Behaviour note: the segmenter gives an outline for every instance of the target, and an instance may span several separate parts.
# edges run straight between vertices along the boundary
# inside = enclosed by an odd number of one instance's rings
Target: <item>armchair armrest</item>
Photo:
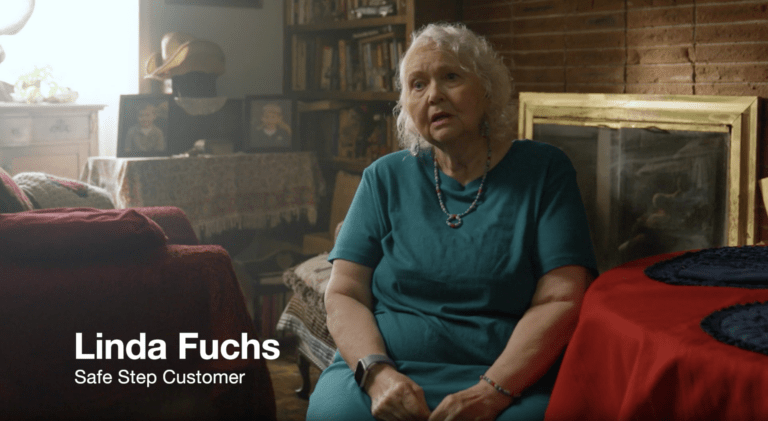
[[[168,245],[140,260],[75,265],[28,265],[0,261],[0,313],[8,323],[0,323],[0,337],[8,339],[0,349],[0,359],[5,362],[0,369],[0,419],[110,419],[126,417],[140,419],[252,419],[275,420],[274,393],[264,357],[202,359],[198,350],[190,350],[186,359],[180,359],[179,338],[181,332],[199,333],[199,340],[222,342],[229,339],[240,341],[242,333],[253,339],[259,339],[248,315],[227,252],[219,246]],[[166,358],[161,360],[124,358],[76,359],[76,333],[82,333],[84,352],[94,354],[97,335],[103,334],[103,339],[138,340],[144,333],[147,342],[161,339],[167,346]],[[216,384],[168,384],[161,379],[166,369],[178,374],[195,373],[243,373],[242,381]],[[75,375],[77,369],[89,373],[109,373],[114,377],[111,384],[77,385]],[[142,383],[118,384],[120,370],[157,375],[157,383],[149,387]]]
[[[134,208],[140,213],[148,217],[158,224],[163,230],[168,238],[168,244],[187,245],[198,245],[199,241],[194,231],[188,218],[182,209],[174,206],[156,206],[152,207],[140,207]]]

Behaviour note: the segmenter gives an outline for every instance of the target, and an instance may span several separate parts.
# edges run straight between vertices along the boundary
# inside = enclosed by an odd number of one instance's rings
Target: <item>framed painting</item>
[[[757,133],[757,97],[632,95],[520,93],[519,137],[550,143],[564,151],[575,167],[577,180],[584,202],[600,271],[606,270],[623,263],[648,256],[672,252],[724,246],[753,245],[755,240]]]
[[[139,157],[166,156],[170,155],[169,142],[169,113],[172,95],[138,94],[140,95],[120,95],[117,149],[116,157]]]
[[[296,134],[295,126],[296,114],[296,105],[294,100],[276,95],[266,95],[262,96],[246,96],[244,105],[245,137],[243,144],[243,152],[270,152],[295,150],[297,144],[295,140]]]
[[[166,4],[192,5],[213,6],[245,7],[259,8],[263,8],[263,0],[165,0]]]

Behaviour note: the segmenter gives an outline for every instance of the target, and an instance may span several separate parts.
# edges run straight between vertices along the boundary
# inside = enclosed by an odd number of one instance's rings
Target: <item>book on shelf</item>
[[[336,91],[340,90],[340,79],[341,77],[340,73],[339,54],[338,48],[334,46],[333,51],[331,62],[330,77],[330,89]]]
[[[399,65],[399,58],[397,45],[398,41],[396,40],[389,43],[388,47],[389,47],[388,53],[390,68],[390,75],[391,79],[390,82],[391,90],[396,91],[398,90],[397,77],[397,73]]]
[[[405,50],[404,41],[400,39],[396,41],[396,52],[395,56],[396,60],[395,71],[398,71],[400,66],[400,61],[402,58]],[[393,85],[396,90],[398,87],[397,80]],[[392,76],[396,79],[397,78],[396,74]]]
[[[359,49],[357,43],[351,42],[347,42],[346,46],[347,50],[347,69],[348,89],[351,91],[364,91],[364,76],[362,67],[360,62]]]
[[[376,46],[377,68],[377,83],[376,83],[378,90],[387,91],[391,91],[389,86],[390,82],[389,69],[390,69],[389,62],[389,58],[387,52],[389,47],[385,43],[381,43]]]
[[[391,39],[395,37],[395,32],[389,32],[379,33],[365,37],[357,38],[357,41],[362,44],[369,43],[373,43],[386,40]]]
[[[300,90],[299,75],[299,68],[296,64],[300,61],[298,52],[299,48],[299,41],[297,36],[293,35],[291,38],[291,61],[292,65],[291,72],[291,86],[294,91]]]
[[[331,85],[333,62],[334,48],[329,45],[322,45],[321,61],[320,86],[320,90],[331,90]]]
[[[305,39],[294,35],[292,38],[292,46],[293,50],[291,55],[292,59],[292,77],[293,85],[292,87],[294,91],[302,91],[307,89],[307,43]]]
[[[355,40],[363,38],[366,38],[382,34],[394,32],[395,28],[391,25],[385,25],[379,27],[358,31],[351,34],[351,38]]]
[[[338,40],[338,56],[339,86],[339,90],[344,91],[348,91],[347,76],[347,59],[346,40],[342,38]]]
[[[305,36],[295,33],[291,39],[291,57],[292,63],[291,84],[293,91],[357,91],[394,92],[397,86],[395,78],[400,55],[402,54],[404,39],[392,31],[354,40],[348,37],[333,38],[329,36]]]
[[[360,46],[361,60],[363,64],[366,84],[365,89],[375,91],[393,91],[391,83],[391,58],[388,52],[390,43],[396,42],[395,34],[390,32],[365,38],[358,40]]]

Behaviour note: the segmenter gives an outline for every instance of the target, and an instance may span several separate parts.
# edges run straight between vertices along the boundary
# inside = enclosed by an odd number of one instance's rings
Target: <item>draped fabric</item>
[[[328,254],[322,253],[285,272],[283,276],[283,282],[292,289],[294,293],[278,321],[277,330],[297,334],[301,340],[299,344],[299,350],[318,367],[322,370],[329,366],[336,351],[336,346],[326,324],[327,315],[324,303],[324,293],[329,280],[332,266],[327,260]]]
[[[172,205],[180,208],[187,214],[198,237],[202,238],[235,228],[256,229],[272,227],[304,217],[312,224],[316,222],[318,196],[323,195],[325,189],[316,156],[310,152],[217,155],[198,157],[130,158],[92,157],[81,175],[81,180],[103,188],[112,194],[117,208]]]

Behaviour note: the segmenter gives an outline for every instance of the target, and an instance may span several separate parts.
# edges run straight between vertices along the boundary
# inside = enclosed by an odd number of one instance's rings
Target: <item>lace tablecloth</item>
[[[645,269],[645,273],[649,278],[675,285],[712,286],[768,289],[768,247],[762,246],[740,246],[738,247],[720,247],[688,252],[670,259],[663,260]]]
[[[285,153],[239,154],[192,157],[132,158],[90,157],[80,180],[106,189],[113,197],[117,208],[172,205],[181,208],[188,216],[198,237],[202,238],[235,228],[256,229],[274,227],[284,222],[291,222],[305,216],[312,225],[316,222],[318,196],[324,194],[325,188],[316,156],[310,152],[289,152]]]

